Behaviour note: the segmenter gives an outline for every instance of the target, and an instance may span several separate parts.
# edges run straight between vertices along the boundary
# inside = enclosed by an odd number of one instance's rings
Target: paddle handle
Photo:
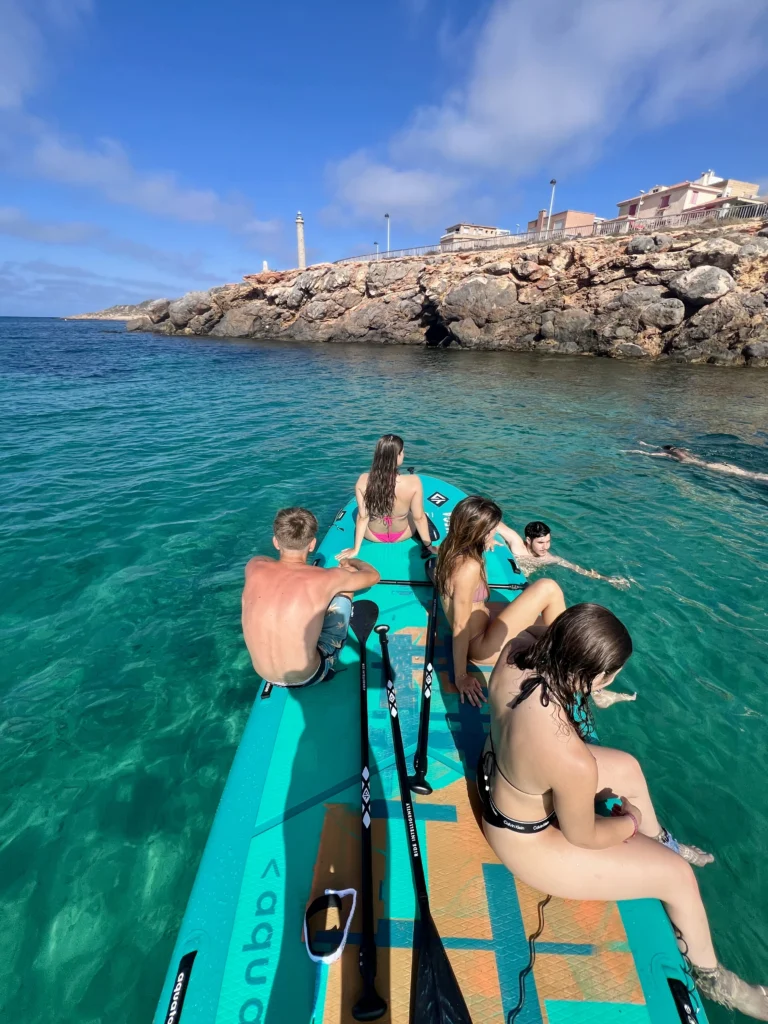
[[[411,798],[402,736],[398,712],[396,695],[386,633],[384,627],[378,627],[376,631],[380,642],[395,757],[402,809],[405,825],[416,895],[420,908],[424,905],[428,910],[428,895],[425,875],[418,837],[414,810]]]

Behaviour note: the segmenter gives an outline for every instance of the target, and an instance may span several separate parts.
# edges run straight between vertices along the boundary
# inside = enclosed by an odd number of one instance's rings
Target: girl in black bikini
[[[764,987],[748,984],[717,962],[706,914],[691,865],[702,866],[714,859],[697,848],[678,843],[659,825],[640,765],[630,754],[585,742],[583,737],[589,724],[588,696],[610,685],[633,651],[628,631],[612,613],[596,604],[580,604],[565,610],[546,631],[527,631],[505,645],[489,684],[490,732],[478,769],[478,785],[483,807],[483,830],[495,854],[520,880],[552,896],[582,900],[619,900],[653,897],[661,900],[685,944],[702,995],[761,1020],[768,1020],[768,993]],[[596,816],[594,799],[617,795],[622,800],[613,817]]]

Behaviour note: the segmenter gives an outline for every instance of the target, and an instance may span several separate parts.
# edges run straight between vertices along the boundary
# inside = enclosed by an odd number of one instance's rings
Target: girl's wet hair
[[[475,560],[480,565],[483,582],[487,585],[484,554],[487,535],[496,528],[502,519],[502,511],[494,501],[475,495],[463,498],[455,507],[451,515],[448,532],[439,548],[436,575],[439,591],[443,597],[448,596],[448,588],[452,577],[461,562],[468,558]]]
[[[586,737],[593,725],[588,699],[595,678],[602,673],[610,676],[624,665],[632,653],[632,641],[626,627],[613,613],[598,604],[582,603],[571,607],[562,612],[535,644],[527,650],[511,653],[506,662],[532,674],[523,684],[519,694],[512,703],[513,708],[526,699],[540,686],[540,702],[546,707],[552,699],[562,707],[572,725],[582,735]]]
[[[394,505],[397,474],[397,460],[404,447],[403,438],[393,434],[386,434],[379,439],[376,446],[364,498],[366,510],[371,518],[380,519],[391,516]]]

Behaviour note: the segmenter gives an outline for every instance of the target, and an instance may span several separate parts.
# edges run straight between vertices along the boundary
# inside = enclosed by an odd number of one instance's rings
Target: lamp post
[[[390,214],[385,212],[384,217],[386,221],[387,239],[386,250],[388,254],[390,250]]]
[[[645,195],[645,190],[639,190],[639,199],[635,215],[635,220],[638,221],[640,220],[640,215],[643,199]]]
[[[519,234],[520,232],[520,226],[518,222],[516,225],[516,234]]]
[[[379,245],[378,241],[374,241],[375,251],[376,257],[376,261],[378,261],[379,257]]]
[[[556,179],[550,179],[550,185],[552,186],[548,217],[547,224],[547,233],[549,233],[555,193]]]

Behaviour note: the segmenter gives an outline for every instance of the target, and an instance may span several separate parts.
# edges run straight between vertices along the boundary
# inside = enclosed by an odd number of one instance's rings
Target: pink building
[[[670,186],[658,185],[647,192],[641,192],[632,198],[619,202],[617,219],[651,219],[689,212],[696,209],[717,207],[729,201],[749,201],[757,198],[759,190],[758,184],[732,179],[721,179],[710,170],[694,181],[684,181]]]
[[[568,231],[576,229],[591,229],[596,220],[601,220],[595,214],[572,210],[565,210],[557,213],[553,213],[548,227],[553,231]],[[539,232],[547,230],[547,223],[549,218],[548,210],[539,210],[538,219],[528,222],[528,232]]]

